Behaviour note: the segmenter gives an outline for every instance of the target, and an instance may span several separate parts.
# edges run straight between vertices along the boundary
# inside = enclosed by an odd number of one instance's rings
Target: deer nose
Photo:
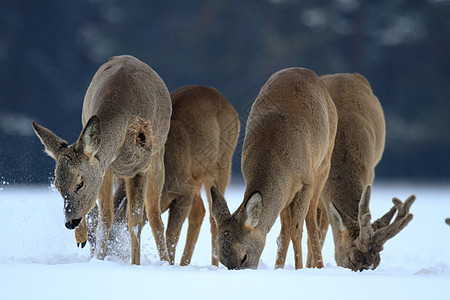
[[[70,230],[72,230],[76,228],[80,223],[81,222],[81,218],[77,219],[73,219],[72,221],[69,221],[65,223],[65,227]]]

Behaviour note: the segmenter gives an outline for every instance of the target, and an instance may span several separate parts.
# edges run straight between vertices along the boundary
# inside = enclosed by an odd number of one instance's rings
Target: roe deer
[[[212,202],[212,213],[218,225],[218,252],[220,262],[230,269],[257,268],[265,243],[266,236],[281,212],[282,230],[279,239],[279,250],[285,253],[291,238],[294,246],[295,258],[295,269],[302,268],[301,238],[305,217],[309,236],[313,247],[315,266],[323,267],[321,255],[320,240],[316,217],[316,209],[321,191],[328,176],[337,123],[337,114],[332,100],[323,83],[314,72],[301,68],[290,68],[274,73],[262,88],[253,105],[248,119],[242,155],[242,171],[246,184],[243,204],[231,216],[222,193],[215,188],[211,188]],[[284,261],[277,259],[276,267],[284,267]]]
[[[321,195],[318,213],[322,236],[322,244],[330,221],[333,234],[335,247],[335,258],[338,265],[356,271],[360,271],[371,268],[375,269],[380,264],[380,256],[384,243],[402,230],[411,220],[413,216],[408,212],[416,196],[411,196],[403,203],[397,198],[393,199],[394,207],[380,219],[371,224],[371,216],[369,208],[369,203],[375,167],[381,159],[385,142],[385,123],[383,111],[380,103],[373,93],[369,83],[366,78],[359,74],[344,74],[326,75],[321,77],[327,88],[335,104],[338,114],[338,126],[331,163],[330,174]],[[390,224],[392,218],[397,209],[398,213],[394,221]],[[308,264],[312,257],[308,256]]]
[[[47,153],[56,160],[55,185],[64,199],[66,225],[68,229],[75,229],[88,212],[94,207],[97,197],[99,198],[99,220],[96,233],[96,242],[95,256],[100,259],[104,258],[106,244],[113,220],[114,209],[113,200],[113,176],[125,178],[130,209],[128,211],[128,224],[131,240],[131,250],[132,264],[140,264],[140,237],[144,202],[156,242],[161,260],[169,260],[164,237],[164,227],[160,214],[160,197],[164,181],[164,148],[169,128],[171,112],[170,95],[162,79],[146,64],[131,56],[120,56],[112,58],[100,67],[89,86],[83,103],[82,118],[83,129],[77,142],[70,146],[62,139],[49,130],[33,122],[36,133],[44,145]]]
[[[224,193],[230,177],[232,156],[236,145],[239,132],[239,121],[237,112],[218,91],[210,87],[198,86],[186,86],[175,91],[171,94],[172,102],[172,114],[170,127],[165,148],[165,181],[161,198],[161,211],[169,211],[168,225],[166,231],[166,240],[169,253],[169,263],[174,264],[175,251],[183,222],[188,218],[188,230],[185,248],[179,265],[189,265],[205,213],[205,209],[200,194],[200,190],[203,184],[208,192],[212,186],[217,186],[222,193]],[[118,209],[115,216],[118,221],[126,219],[126,199],[122,202],[125,186],[119,181],[115,196],[115,202]],[[212,264],[218,266],[215,244],[217,230],[215,220],[210,216],[212,239]],[[207,192],[208,201],[211,209],[211,201]]]

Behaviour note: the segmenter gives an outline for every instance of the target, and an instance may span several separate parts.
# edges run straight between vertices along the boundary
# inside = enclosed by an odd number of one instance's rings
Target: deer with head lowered
[[[315,267],[323,267],[316,210],[321,191],[328,176],[337,123],[337,114],[332,100],[323,83],[314,72],[301,68],[288,68],[273,74],[262,88],[253,105],[248,119],[242,154],[242,171],[246,184],[244,200],[237,210],[231,215],[222,194],[215,188],[211,187],[212,203],[212,213],[218,225],[218,253],[220,262],[230,269],[257,268],[261,254],[265,245],[266,236],[279,215],[282,222],[282,231],[279,238],[279,249],[285,252],[292,239],[295,255],[295,269],[302,268],[301,238],[305,218],[309,239],[313,250]],[[284,267],[284,261],[277,259],[276,267]]]
[[[160,204],[160,197],[164,181],[164,149],[170,123],[171,109],[170,95],[162,79],[146,64],[131,56],[119,56],[112,58],[98,69],[89,86],[83,103],[82,118],[83,129],[76,143],[69,147],[67,142],[49,130],[35,123],[33,125],[36,133],[45,147],[45,151],[56,161],[55,178],[55,186],[64,198],[65,226],[69,229],[75,229],[85,217],[99,198],[99,218],[96,234],[96,244],[95,255],[99,260],[104,258],[106,244],[113,220],[114,211],[113,194],[113,176],[125,178],[127,197],[129,201],[128,224],[131,240],[131,255],[133,264],[140,264],[140,237],[144,204],[152,228],[161,260],[169,260],[164,234],[164,226],[161,219]]]
[[[338,126],[331,163],[330,174],[321,195],[318,214],[323,244],[329,223],[332,229],[335,247],[335,258],[338,265],[357,271],[368,269],[374,269],[380,264],[380,254],[386,241],[401,231],[412,219],[413,215],[408,212],[415,199],[414,195],[410,196],[404,203],[397,198],[393,198],[393,207],[384,216],[372,223],[369,203],[375,167],[381,159],[385,142],[385,123],[383,111],[380,102],[373,93],[369,83],[366,78],[359,74],[342,74],[326,75],[321,77],[333,99],[338,113]],[[313,257],[308,255],[308,264],[313,264]],[[391,220],[397,211],[397,216],[391,224]]]
[[[171,94],[172,102],[172,111],[171,124],[166,143],[164,160],[165,164],[165,181],[161,198],[161,212],[169,211],[166,238],[170,264],[174,264],[175,258],[175,252],[183,222],[188,218],[188,228],[186,242],[180,265],[189,265],[205,213],[205,209],[200,194],[202,184],[208,192],[212,186],[217,186],[223,194],[230,178],[232,157],[239,133],[239,121],[238,114],[226,99],[215,89],[203,86],[187,86],[178,89]],[[127,200],[124,196],[125,185],[120,179],[115,195],[115,204],[117,209],[114,222],[123,222],[126,218]],[[217,266],[216,243],[217,224],[210,214],[212,241],[212,264]],[[85,235],[86,229],[78,227],[76,233]],[[96,223],[95,210],[90,217]],[[210,193],[206,193],[210,204]]]

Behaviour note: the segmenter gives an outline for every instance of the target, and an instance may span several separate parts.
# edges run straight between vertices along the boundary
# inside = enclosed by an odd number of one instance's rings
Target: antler
[[[385,227],[389,225],[393,217],[397,210],[395,206],[393,206],[384,216],[375,221],[372,225],[373,229],[375,232],[379,230],[381,228]]]
[[[360,230],[359,235],[356,241],[356,247],[362,252],[368,252],[369,249],[372,242],[372,238],[374,234],[372,226],[370,222],[371,220],[371,216],[369,208],[370,197],[371,193],[371,185],[369,184],[364,188],[359,205],[358,219]]]
[[[408,223],[412,220],[413,216],[409,211],[411,206],[414,202],[416,198],[416,195],[410,195],[404,203],[399,199],[394,197],[392,200],[394,206],[388,214],[395,208],[398,212],[397,216],[391,224],[380,221],[379,225],[381,226],[375,233],[373,240],[373,249],[378,252],[382,250],[385,242],[393,237],[397,234],[404,228],[408,225]]]
[[[383,248],[384,243],[405,228],[414,216],[408,211],[416,198],[413,194],[403,203],[400,199],[394,197],[392,201],[394,205],[387,213],[372,224],[370,223],[371,217],[369,206],[371,191],[371,185],[366,185],[361,197],[359,205],[358,219],[359,223],[360,231],[359,235],[356,241],[356,247],[362,252],[367,252],[371,249],[376,252],[380,252]],[[398,214],[391,224],[391,220],[397,210]]]

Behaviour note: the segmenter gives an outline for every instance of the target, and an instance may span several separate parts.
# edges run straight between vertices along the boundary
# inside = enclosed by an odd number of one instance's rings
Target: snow
[[[190,267],[169,266],[159,261],[155,244],[148,224],[142,230],[141,266],[132,266],[116,257],[109,256],[103,261],[90,258],[89,244],[83,249],[76,247],[74,233],[64,227],[63,200],[56,190],[46,187],[22,187],[4,184],[0,197],[0,299],[130,299],[137,297],[152,299],[201,299],[205,298],[224,299],[230,298],[247,299],[382,299],[446,299],[450,291],[450,228],[444,221],[450,214],[450,186],[410,184],[380,184],[374,186],[371,204],[371,211],[374,218],[379,217],[393,205],[390,200],[394,195],[404,201],[412,192],[418,197],[411,210],[415,218],[402,232],[387,243],[382,253],[380,266],[374,271],[355,272],[335,266],[334,249],[330,229],[323,250],[325,269],[310,269],[294,270],[293,250],[289,249],[285,270],[273,270],[276,252],[276,240],[280,226],[277,221],[268,236],[258,270],[229,271],[225,267],[215,268],[210,265],[211,258],[209,218],[206,214]],[[229,186],[226,196],[231,211],[235,211],[242,199],[244,186]],[[183,251],[187,226],[185,222],[175,258],[178,264]],[[162,219],[167,223],[167,212]],[[302,258],[306,257],[305,244]]]

